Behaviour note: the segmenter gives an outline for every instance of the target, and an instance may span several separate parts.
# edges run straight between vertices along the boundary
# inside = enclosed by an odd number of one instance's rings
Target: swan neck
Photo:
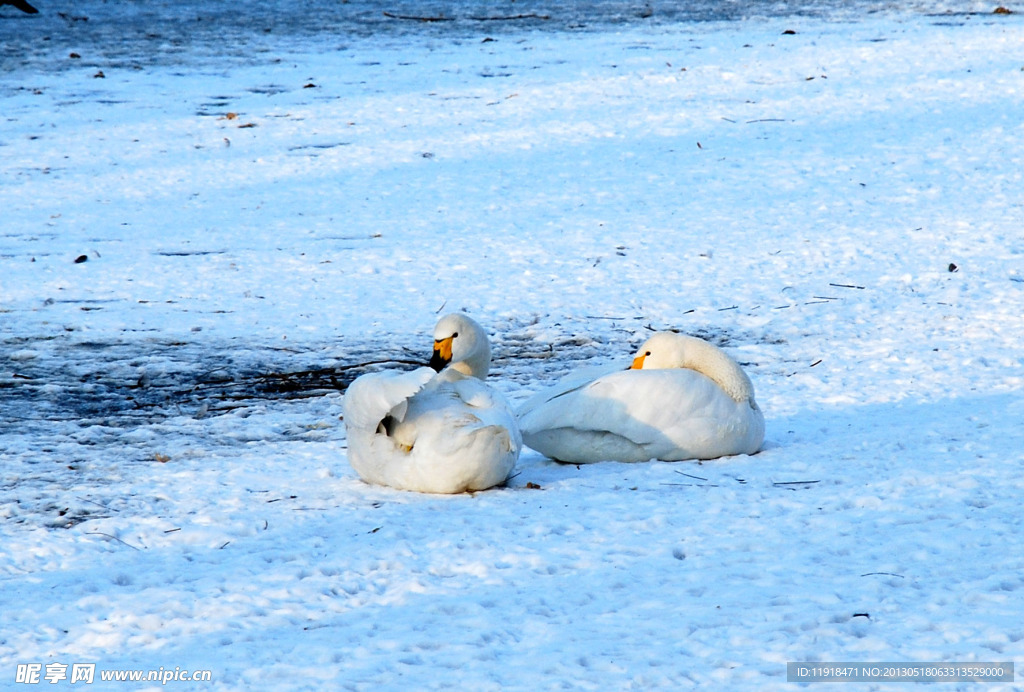
[[[475,377],[482,380],[485,379],[489,371],[489,359],[481,363],[478,359],[467,359],[460,361],[454,362],[448,367],[466,376]]]
[[[736,361],[723,351],[712,345],[698,340],[694,345],[687,349],[687,357],[682,366],[701,373],[713,381],[734,400],[738,402],[748,401],[753,403],[754,393],[752,382]]]

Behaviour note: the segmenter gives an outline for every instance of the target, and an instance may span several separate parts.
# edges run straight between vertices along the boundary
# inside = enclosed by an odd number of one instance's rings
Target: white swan
[[[757,453],[764,439],[764,417],[754,398],[753,384],[737,363],[719,348],[700,339],[669,332],[657,332],[641,347],[630,369],[620,369],[598,376],[570,377],[528,400],[518,411],[519,422],[525,444],[547,456],[563,462],[586,463],[610,460],[628,462],[652,460],[712,459],[724,456]]]
[[[435,326],[432,365],[409,372],[384,372],[361,375],[347,389],[343,403],[350,465],[365,482],[406,490],[434,493],[457,493],[485,489],[505,482],[518,458],[523,442],[513,413],[504,397],[482,381],[490,369],[490,348],[485,331],[473,320],[459,313],[444,316]]]

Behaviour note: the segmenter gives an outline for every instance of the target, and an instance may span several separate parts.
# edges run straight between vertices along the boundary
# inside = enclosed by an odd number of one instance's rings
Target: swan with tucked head
[[[758,452],[764,438],[764,417],[754,398],[753,384],[737,362],[716,346],[700,339],[671,332],[657,332],[641,346],[629,370],[618,370],[595,377],[569,378],[528,400],[517,413],[525,444],[558,461],[577,462],[707,459]]]
[[[342,407],[348,440],[348,462],[365,482],[406,490],[434,493],[455,493],[480,490],[504,483],[515,464],[523,444],[515,417],[504,397],[482,381],[489,371],[490,347],[486,333],[478,323],[461,313],[444,316],[435,326],[432,365],[409,372],[383,372],[366,374],[356,379],[347,389]]]

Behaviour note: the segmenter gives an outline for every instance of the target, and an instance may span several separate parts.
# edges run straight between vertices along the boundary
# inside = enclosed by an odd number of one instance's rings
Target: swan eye
[[[645,354],[645,358],[646,357],[651,355],[651,351],[647,351]]]

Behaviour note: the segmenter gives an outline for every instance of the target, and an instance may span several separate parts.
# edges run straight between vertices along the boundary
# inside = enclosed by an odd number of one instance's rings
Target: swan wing
[[[601,365],[582,368],[571,373],[549,387],[540,391],[521,404],[517,410],[517,416],[522,418],[554,399],[577,392],[605,376],[617,372],[625,371],[631,365],[629,360],[620,360],[614,362]]]
[[[362,375],[348,386],[343,402],[343,415],[347,427],[370,430],[376,430],[381,421],[389,416],[401,421],[405,416],[409,399],[424,388],[437,374],[430,368],[423,367],[407,372],[398,372],[386,371]]]

